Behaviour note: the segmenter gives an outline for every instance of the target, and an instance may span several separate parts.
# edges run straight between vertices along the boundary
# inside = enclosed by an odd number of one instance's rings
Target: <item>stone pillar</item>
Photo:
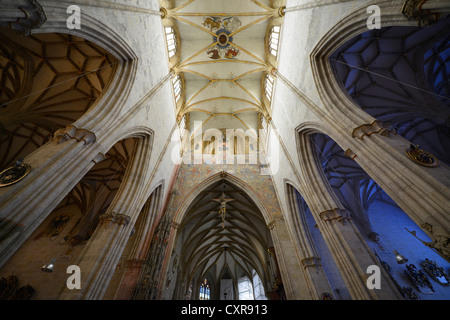
[[[340,272],[343,279],[353,299],[357,300],[380,299],[402,299],[400,294],[369,248],[346,212],[342,207],[330,186],[314,157],[315,152],[311,145],[310,137],[306,134],[300,134],[299,141],[302,146],[299,156],[305,187],[303,196],[308,205]],[[367,274],[367,268],[372,265],[380,265],[381,289],[369,289],[366,284]]]
[[[150,196],[139,215],[139,219],[136,224],[135,228],[136,230],[134,234],[136,239],[131,250],[130,257],[127,261],[127,266],[123,276],[122,280],[115,296],[115,299],[121,300],[130,298],[136,285],[148,252],[150,243],[155,227],[154,222],[160,206],[160,200],[162,189],[160,185]]]
[[[285,221],[279,218],[270,223],[269,227],[271,236],[274,243],[274,250],[276,253],[276,261],[278,266],[285,295],[285,298],[289,300],[307,300],[314,299],[313,294],[307,280],[305,273],[298,271],[302,266],[295,255],[292,254],[295,252],[295,243],[290,235],[289,229]]]
[[[148,136],[138,139],[135,150],[120,187],[113,201],[105,214],[100,217],[97,228],[81,254],[77,264],[80,268],[81,272],[81,290],[71,290],[64,288],[59,298],[63,300],[73,300],[77,299],[100,300],[103,296],[129,238],[131,232],[135,222],[141,210],[143,201],[142,200],[150,160],[151,148],[150,137]]]
[[[31,169],[28,175],[17,183],[0,188],[0,240],[0,266],[4,264],[62,200],[75,186],[82,177],[95,165],[94,161],[100,152],[100,147],[95,141],[95,135],[92,131],[82,130],[83,134],[77,128],[67,134],[63,140],[56,136],[53,140],[43,146],[25,158],[24,162],[30,165]]]
[[[422,227],[436,243],[433,245],[445,259],[450,260],[449,240],[450,236],[450,218],[447,211],[450,206],[450,170],[445,164],[439,164],[436,168],[417,163],[413,159],[409,158],[407,152],[411,145],[409,141],[395,134],[385,136],[378,134],[373,134],[362,139],[355,139],[353,149],[356,155],[354,159],[372,178],[403,210],[417,225]]]
[[[289,185],[287,189],[287,194],[291,211],[292,219],[290,223],[293,235],[293,239],[296,243],[297,252],[301,264],[312,296],[316,299],[320,299],[325,292],[333,296],[332,289],[327,278],[321,262],[321,259],[312,239],[306,220],[305,213],[305,208],[300,206],[297,200],[295,188]]]

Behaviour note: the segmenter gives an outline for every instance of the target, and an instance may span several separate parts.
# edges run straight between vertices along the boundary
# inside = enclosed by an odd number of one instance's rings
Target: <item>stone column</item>
[[[354,139],[352,149],[356,156],[354,159],[372,178],[403,210],[419,226],[423,228],[436,243],[433,245],[445,259],[450,260],[450,249],[448,243],[450,236],[450,218],[447,211],[450,206],[450,170],[446,165],[440,164],[436,167],[430,167],[417,163],[408,157],[407,152],[411,145],[409,141],[392,133],[387,136],[373,134],[362,139]]]
[[[300,134],[299,141],[302,147],[299,155],[302,175],[304,176],[304,197],[331,253],[346,285],[353,299],[357,300],[380,299],[402,299],[400,294],[369,248],[346,212],[342,207],[325,178],[314,156],[315,152],[311,145],[310,137],[306,134]],[[372,265],[380,265],[380,277],[381,289],[369,289],[366,284],[367,274],[367,268]]]
[[[352,101],[334,76],[329,76],[334,73],[329,57],[349,39],[357,35],[367,31],[367,15],[366,8],[359,8],[344,18],[330,30],[317,44],[311,54],[311,61],[312,71],[319,95],[326,111],[313,106],[313,110],[324,120],[325,126],[330,128],[331,132],[337,132],[332,138],[345,150],[349,149],[355,155],[354,159],[370,176],[401,208],[406,213],[433,238],[433,246],[441,251],[446,259],[450,259],[450,250],[448,246],[450,235],[450,218],[447,211],[450,206],[450,172],[447,166],[429,167],[416,164],[406,156],[405,152],[410,146],[410,142],[386,129],[382,123],[368,114]],[[424,1],[385,1],[381,0],[371,3],[380,6],[382,13],[382,27],[402,25],[407,26],[416,24],[403,16],[407,13],[406,8]],[[446,6],[439,0],[431,0],[423,3],[434,4],[433,9],[439,8],[446,12]]]
[[[319,300],[323,294],[326,293],[333,295],[333,291],[329,283],[322,265],[321,259],[312,239],[306,220],[305,213],[305,208],[301,207],[300,206],[297,200],[295,187],[288,186],[287,190],[290,209],[292,216],[291,227],[293,235],[293,239],[296,243],[297,253],[299,257],[308,285],[313,297]]]
[[[130,298],[135,288],[141,271],[147,255],[155,226],[154,222],[157,214],[160,207],[162,187],[160,185],[151,195],[147,201],[139,215],[139,218],[135,226],[135,231],[134,235],[136,240],[133,244],[129,258],[126,262],[127,266],[116,294],[114,298],[121,300]]]
[[[286,299],[291,300],[307,300],[314,299],[312,291],[310,287],[305,273],[298,271],[302,266],[299,262],[296,256],[292,255],[295,251],[295,243],[291,237],[287,224],[283,219],[279,218],[272,221],[268,226],[272,238],[274,243],[274,249],[276,253],[276,258]]]
[[[0,189],[0,266],[4,264],[62,200],[75,186],[78,182],[95,164],[95,160],[100,152],[100,145],[95,143],[96,137],[92,131],[80,129],[73,127],[62,137],[55,135],[54,140],[46,144],[25,158],[24,162],[30,165],[31,169],[28,175],[18,182]]]
[[[113,201],[105,214],[100,217],[98,226],[91,238],[86,245],[80,256],[77,264],[80,268],[81,272],[81,290],[72,290],[64,288],[59,298],[63,300],[88,299],[97,300],[102,298],[107,288],[119,260],[126,245],[135,222],[141,210],[143,202],[142,198],[145,192],[144,187],[146,183],[148,168],[150,160],[151,148],[150,137],[146,136],[138,140],[136,148],[119,189]]]

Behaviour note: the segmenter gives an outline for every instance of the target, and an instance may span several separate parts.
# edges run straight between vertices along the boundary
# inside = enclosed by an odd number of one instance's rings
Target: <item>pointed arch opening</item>
[[[180,269],[177,283],[194,283],[194,299],[199,295],[196,294],[202,288],[197,286],[206,278],[210,286],[210,299],[214,300],[235,298],[239,298],[239,279],[243,274],[252,282],[256,272],[260,280],[258,297],[262,298],[266,292],[271,290],[276,272],[268,251],[273,245],[269,229],[259,207],[250,196],[230,179],[219,178],[197,191],[188,204],[182,218],[178,217],[180,224],[174,249],[174,254],[179,257],[178,265]],[[252,283],[252,297],[254,298]],[[183,297],[187,293],[181,292]]]
[[[411,270],[406,266],[412,266],[418,270],[423,269],[429,260],[446,269],[450,266],[450,262],[446,258],[445,251],[436,246],[436,240],[425,232],[426,226],[420,226],[407,215],[358,164],[355,160],[346,155],[345,151],[329,136],[321,133],[314,133],[310,138],[317,161],[317,165],[321,170],[329,184],[333,193],[342,205],[366,242],[377,258],[381,266],[385,268],[393,281],[408,299],[433,299],[448,298],[448,293],[444,287],[429,278],[433,290],[428,286],[417,285],[408,275]],[[405,257],[408,261],[398,261],[398,253]]]

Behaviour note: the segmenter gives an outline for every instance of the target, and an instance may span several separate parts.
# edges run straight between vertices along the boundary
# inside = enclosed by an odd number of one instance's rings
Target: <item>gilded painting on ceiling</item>
[[[207,54],[210,59],[218,60],[223,59],[236,59],[240,52],[238,48],[233,45],[233,35],[236,30],[241,26],[241,21],[236,17],[206,17],[203,22],[203,26],[207,28],[214,33],[213,40],[214,45],[205,50]]]

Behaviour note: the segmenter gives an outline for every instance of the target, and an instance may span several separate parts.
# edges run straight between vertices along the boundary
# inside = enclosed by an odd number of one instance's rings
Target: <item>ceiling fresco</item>
[[[161,3],[167,12],[165,24],[173,27],[178,38],[178,56],[171,66],[175,73],[182,75],[184,99],[180,99],[178,110],[179,118],[189,114],[189,127],[193,129],[195,121],[201,121],[203,132],[208,129],[241,129],[249,133],[251,131],[256,138],[258,129],[258,115],[267,113],[270,102],[264,99],[263,79],[274,67],[268,58],[267,32],[271,24],[280,18],[278,8],[274,8],[272,1],[266,0],[259,1],[247,0],[214,1],[206,0],[185,0],[181,1],[169,1]]]

